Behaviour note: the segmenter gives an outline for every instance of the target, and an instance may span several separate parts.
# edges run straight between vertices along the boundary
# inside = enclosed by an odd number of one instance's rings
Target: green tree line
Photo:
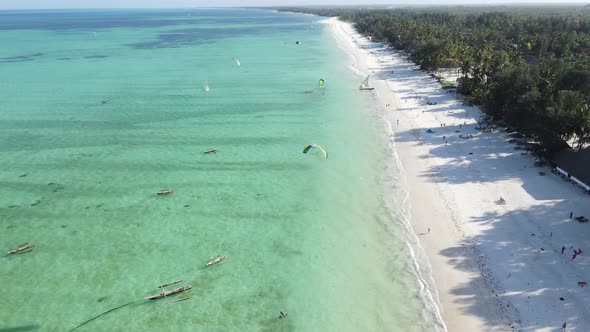
[[[410,59],[426,71],[437,71],[443,68],[453,68],[459,72],[461,84],[458,89],[472,102],[479,105],[489,115],[541,143],[539,153],[550,155],[563,148],[566,141],[573,142],[574,147],[580,148],[590,142],[590,6],[561,8],[555,7],[536,8],[532,7],[470,7],[419,9],[388,9],[324,8],[317,9],[289,8],[284,10],[311,13],[323,16],[338,16],[342,19],[353,23],[359,32],[407,53]]]

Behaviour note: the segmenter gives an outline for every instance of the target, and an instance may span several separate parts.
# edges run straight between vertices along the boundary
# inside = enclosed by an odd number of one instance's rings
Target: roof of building
[[[553,162],[560,168],[567,172],[567,173],[588,185],[590,185],[590,147],[587,147],[581,150],[577,151],[569,149],[565,149],[555,154]]]

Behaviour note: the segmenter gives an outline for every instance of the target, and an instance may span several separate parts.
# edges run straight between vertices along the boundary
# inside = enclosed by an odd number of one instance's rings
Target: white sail
[[[362,90],[373,90],[374,88],[375,87],[371,87],[369,83],[369,76],[367,76],[365,80],[361,83],[360,88]]]
[[[361,82],[361,87],[364,88],[369,87],[369,77],[368,75],[362,83]]]
[[[208,83],[209,82],[205,82],[205,83],[202,87],[205,92],[209,92],[210,90]]]

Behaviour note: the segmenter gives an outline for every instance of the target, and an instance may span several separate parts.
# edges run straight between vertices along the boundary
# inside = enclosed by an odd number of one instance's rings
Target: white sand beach
[[[386,128],[390,125],[392,139],[403,168],[411,207],[411,223],[431,266],[423,266],[424,271],[431,272],[435,297],[439,304],[442,317],[449,331],[559,331],[563,323],[567,321],[567,331],[590,331],[590,317],[585,315],[590,308],[590,288],[580,286],[579,282],[590,282],[590,224],[570,219],[570,214],[590,216],[590,196],[552,173],[549,167],[534,167],[534,157],[521,150],[515,150],[516,144],[507,142],[512,138],[499,128],[488,134],[476,129],[481,114],[476,108],[463,105],[454,93],[446,93],[438,82],[399,54],[358,34],[350,24],[330,18],[327,23],[338,44],[350,57],[350,67],[359,73],[359,83],[369,74],[376,89],[371,92],[382,106],[378,113]],[[572,260],[573,250],[579,248],[583,252]],[[497,204],[500,197],[506,199],[506,204]]]

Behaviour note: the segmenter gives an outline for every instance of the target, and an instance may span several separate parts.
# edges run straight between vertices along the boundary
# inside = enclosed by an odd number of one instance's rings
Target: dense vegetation
[[[565,8],[547,7],[541,9],[500,7],[474,8],[467,7],[428,9],[382,9],[374,10],[343,8],[335,9],[312,9],[290,8],[289,11],[301,11],[326,16],[336,16],[354,23],[358,31],[406,52],[424,70],[437,71],[443,68],[454,68],[461,74],[459,91],[484,109],[486,113],[542,143],[541,153],[550,154],[562,148],[566,140],[579,149],[590,142],[590,6]]]

